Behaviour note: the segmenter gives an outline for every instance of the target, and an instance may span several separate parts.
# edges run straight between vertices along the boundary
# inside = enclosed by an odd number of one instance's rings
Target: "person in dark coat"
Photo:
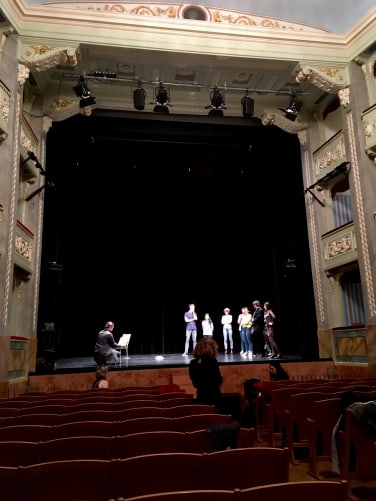
[[[194,358],[190,361],[189,368],[189,376],[196,391],[197,395],[197,404],[215,405],[217,409],[220,407],[222,395],[221,392],[221,386],[223,379],[217,358],[218,354],[218,344],[214,339],[206,338],[201,338],[197,343],[193,353]]]

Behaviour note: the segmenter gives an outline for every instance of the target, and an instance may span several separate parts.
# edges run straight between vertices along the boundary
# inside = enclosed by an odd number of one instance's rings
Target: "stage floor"
[[[193,357],[191,355],[182,357],[181,353],[177,354],[152,355],[136,354],[130,354],[128,359],[123,351],[121,358],[121,363],[110,365],[110,370],[125,370],[129,369],[136,370],[172,367],[183,367],[188,366]],[[72,357],[70,358],[58,358],[50,368],[42,371],[45,375],[48,372],[56,374],[61,373],[84,372],[90,371],[94,369],[96,365],[93,357]],[[227,355],[219,354],[217,358],[220,365],[229,365],[250,364],[269,363],[271,359],[264,357],[244,357],[239,354]],[[285,355],[278,360],[282,363],[297,362],[302,362],[302,357],[298,355]]]

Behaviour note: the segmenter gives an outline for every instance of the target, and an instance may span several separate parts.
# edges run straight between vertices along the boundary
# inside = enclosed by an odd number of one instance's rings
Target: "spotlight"
[[[226,107],[224,99],[224,95],[223,91],[222,91],[215,86],[211,93],[210,94],[211,104],[205,107],[205,109],[210,109],[208,116],[223,116],[223,109],[226,109]]]
[[[78,83],[73,88],[77,96],[81,98],[80,101],[79,106],[82,112],[86,116],[90,116],[93,109],[96,103],[94,98],[91,94],[90,90],[88,87],[84,77],[81,76]]]
[[[155,88],[155,98],[156,96],[155,106],[152,112],[168,114],[169,112],[168,106],[171,106],[170,101],[170,96],[169,89],[163,85],[163,82],[160,82],[159,86]]]
[[[247,90],[245,95],[242,97],[241,101],[243,116],[246,117],[252,117],[254,114],[254,100],[248,94],[248,90]]]
[[[146,91],[142,88],[142,85],[140,81],[138,83],[138,88],[133,91],[133,101],[135,109],[140,110],[144,110],[145,106]]]
[[[298,116],[303,104],[300,100],[295,92],[293,91],[290,97],[290,100],[288,105],[286,109],[280,108],[279,109],[285,113],[285,118],[286,118],[292,121],[295,121],[297,117]]]

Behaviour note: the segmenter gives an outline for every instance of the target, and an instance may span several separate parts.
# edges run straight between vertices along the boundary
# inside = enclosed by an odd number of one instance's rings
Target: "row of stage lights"
[[[72,88],[80,99],[79,106],[83,115],[90,116],[96,104],[95,97],[93,97],[87,83],[87,79],[83,76],[80,76],[78,83]],[[153,113],[169,114],[169,107],[173,106],[171,103],[170,90],[163,82],[159,82],[159,84],[154,90],[154,101],[149,104],[154,104]],[[226,108],[225,97],[224,99],[225,91],[214,86],[210,94],[210,104],[204,108],[209,110],[208,116],[224,116],[223,112]],[[285,113],[285,117],[292,121],[295,121],[302,107],[302,103],[295,92],[291,90],[288,107],[279,109]],[[133,100],[134,108],[140,111],[145,110],[146,92],[142,86],[142,82],[138,81],[138,86],[133,92]],[[247,89],[241,100],[242,113],[244,117],[252,117],[254,113],[254,101]],[[97,78],[117,78],[116,74],[106,75],[101,73],[92,75]]]

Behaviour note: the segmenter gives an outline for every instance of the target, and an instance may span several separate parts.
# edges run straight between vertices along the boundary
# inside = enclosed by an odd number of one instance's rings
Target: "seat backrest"
[[[115,412],[114,417],[115,421],[124,421],[130,419],[145,417],[160,416],[165,416],[165,409],[161,407],[151,406],[146,406],[144,407],[139,407],[126,409],[122,409]]]
[[[46,425],[32,424],[23,424],[19,425],[9,426],[0,427],[0,441],[10,441],[8,440],[18,441],[35,442],[44,440],[48,440],[51,436],[53,426]]]
[[[52,427],[50,439],[66,437],[73,436],[86,436],[90,435],[95,436],[110,436],[114,435],[114,422],[108,421],[86,421],[82,421],[65,423]]]
[[[278,483],[271,485],[266,485],[244,489],[237,493],[237,500],[242,501],[274,501],[278,500],[299,501],[346,501],[349,499],[348,494],[348,483],[343,481],[301,481]]]
[[[15,467],[28,465],[36,463],[41,461],[39,442],[33,442],[18,440],[0,441],[0,466]],[[0,499],[1,497],[1,483],[0,485]]]
[[[142,455],[172,452],[187,452],[187,444],[186,437],[184,433],[168,430],[161,430],[159,431],[152,431],[139,433],[135,433],[114,437],[111,444],[112,448],[111,454],[112,458],[119,458],[123,459],[129,457]]]
[[[127,497],[127,501],[197,501],[235,501],[234,492],[225,490],[190,490],[184,491],[163,492],[151,494],[147,494],[131,498]]]
[[[258,447],[230,449],[214,452],[204,455],[202,479],[200,489],[223,489],[227,490],[240,489],[244,489],[255,486],[289,481],[289,452],[288,448]]]
[[[1,500],[4,501],[24,501],[22,490],[22,481],[21,472],[19,467],[14,467],[0,466],[0,478]]]
[[[202,470],[202,465],[203,455],[197,454],[172,452],[167,453],[136,456],[121,460],[112,460],[112,476],[113,480],[112,491],[112,496],[116,499],[122,496],[126,491],[126,496],[129,497],[161,492],[172,491],[192,490],[200,488],[200,478]]]
[[[20,408],[14,407],[10,407],[0,406],[0,417],[9,417],[18,416],[20,413]]]
[[[232,416],[223,414],[210,413],[208,414],[197,414],[185,416],[181,416],[174,419],[174,429],[177,431],[191,431],[195,430],[204,429],[210,425],[229,424],[232,422]]]
[[[81,421],[108,421],[112,422],[114,419],[114,412],[111,410],[99,410],[93,409],[91,410],[83,410],[75,412],[68,412],[62,415],[60,421],[62,424],[65,423]]]
[[[69,406],[51,403],[43,404],[39,403],[41,404],[35,405],[30,405],[26,408],[22,408],[20,413],[23,414],[27,414],[31,412],[34,413],[49,413],[64,414],[69,407]]]
[[[60,424],[61,420],[61,415],[55,413],[49,414],[51,413],[32,413],[32,409],[30,409],[31,414],[24,414],[12,417],[8,419],[6,424],[9,426],[22,425],[22,424],[43,425],[53,426],[54,425]]]
[[[99,436],[89,435],[87,436],[75,436],[58,438],[42,442],[40,442],[40,455],[43,462],[76,459],[104,459],[108,460],[112,459],[111,452],[112,437],[108,436]]]
[[[117,403],[115,399],[106,399],[105,401],[92,399],[88,399],[88,401],[84,402],[79,400],[71,404],[70,408],[67,411],[67,413],[85,411],[97,410],[115,411]]]
[[[51,461],[22,467],[22,477],[23,499],[30,501],[75,501],[79,500],[102,501],[111,497],[110,487],[111,485],[111,474],[110,461],[106,460],[92,459],[82,460]]]
[[[160,431],[162,430],[179,431],[174,429],[174,419],[161,416],[156,416],[154,417],[145,417],[130,419],[123,421],[118,421],[114,422],[114,435],[120,435],[118,436],[126,435],[132,433],[139,433],[151,431]]]
[[[165,408],[165,416],[170,417],[179,417],[188,415],[201,414],[215,414],[215,405],[195,404],[183,404],[179,405]]]

